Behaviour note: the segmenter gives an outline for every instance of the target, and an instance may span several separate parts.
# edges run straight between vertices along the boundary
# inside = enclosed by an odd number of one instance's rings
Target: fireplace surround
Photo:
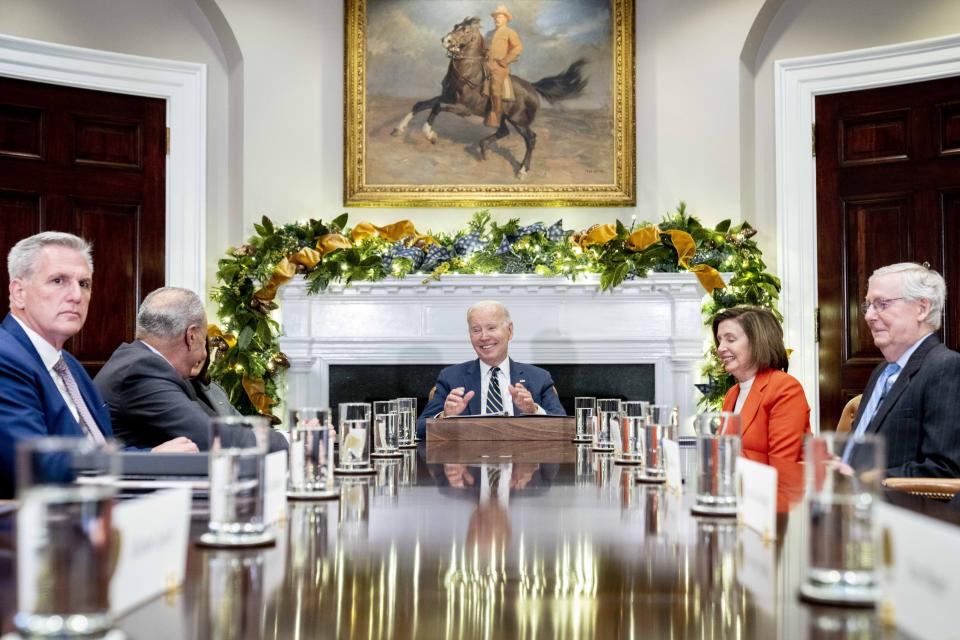
[[[474,301],[497,299],[509,308],[515,326],[509,352],[513,359],[542,366],[644,364],[653,366],[652,383],[640,382],[635,399],[652,399],[661,404],[679,405],[684,433],[689,433],[699,394],[693,387],[702,358],[705,335],[700,311],[704,292],[692,273],[657,274],[623,283],[614,290],[600,293],[596,276],[582,276],[576,281],[530,275],[448,275],[437,281],[413,277],[333,286],[318,295],[308,295],[306,282],[294,281],[281,288],[281,347],[292,363],[287,375],[286,401],[289,405],[330,404],[330,392],[331,368],[367,365],[447,365],[475,358],[466,330],[466,310]],[[425,398],[428,388],[415,395]]]

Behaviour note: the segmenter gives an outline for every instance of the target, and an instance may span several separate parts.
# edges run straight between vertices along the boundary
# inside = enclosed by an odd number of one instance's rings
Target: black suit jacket
[[[184,379],[163,357],[155,353],[140,341],[120,345],[93,380],[107,402],[116,436],[128,444],[143,447],[153,447],[178,436],[185,436],[195,443],[202,452],[210,449],[210,418],[222,415],[240,415],[228,402],[224,408],[222,400],[225,396],[222,390],[205,389],[200,385],[200,396],[192,382]],[[251,446],[256,442],[253,432],[241,426],[229,431],[224,446]],[[278,432],[270,430],[270,451],[286,449],[286,439]]]
[[[867,428],[866,432],[882,435],[886,441],[888,463],[887,476],[924,477],[960,477],[960,355],[942,345],[934,334],[920,344],[887,394]],[[879,377],[888,363],[882,362],[872,373],[863,397],[869,399]],[[856,429],[868,402],[864,400],[859,407],[852,429]]]

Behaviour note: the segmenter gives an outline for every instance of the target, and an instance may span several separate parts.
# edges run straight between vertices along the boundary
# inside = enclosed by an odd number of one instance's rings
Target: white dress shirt
[[[499,364],[498,380],[504,412],[508,415],[514,415],[514,408],[511,394],[509,390],[510,384],[510,360],[507,358]],[[481,414],[487,414],[487,399],[490,380],[490,373],[493,367],[480,360],[480,370]]]

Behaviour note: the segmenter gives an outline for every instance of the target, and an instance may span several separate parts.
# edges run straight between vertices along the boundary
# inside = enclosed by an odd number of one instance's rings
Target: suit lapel
[[[511,373],[510,380],[511,386],[516,385],[518,381],[527,377],[522,364],[517,363],[511,359],[509,359],[509,364]],[[513,403],[513,414],[517,416],[524,414],[515,403]]]
[[[923,341],[912,355],[883,400],[867,428],[867,432],[876,432],[886,416],[895,405],[898,399],[909,385],[911,380],[919,371],[925,357],[939,342],[934,333]],[[871,390],[872,395],[876,380],[872,379]],[[877,369],[881,371],[886,367],[886,363]]]
[[[740,412],[742,429],[741,438],[743,438],[751,427],[761,404],[762,397],[768,384],[770,375],[770,371],[765,371],[756,375],[753,383],[748,391],[748,395]]]
[[[479,415],[482,413],[481,404],[481,385],[479,359],[477,359],[468,363],[465,370],[465,386],[468,391],[473,390],[475,394],[468,404],[469,415]]]

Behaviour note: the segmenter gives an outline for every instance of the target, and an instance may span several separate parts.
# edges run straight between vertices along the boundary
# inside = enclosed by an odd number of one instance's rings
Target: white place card
[[[119,547],[117,564],[110,585],[111,612],[120,614],[156,596],[179,586],[184,581],[190,520],[191,492],[187,487],[161,490],[143,497],[121,502],[114,507],[112,515],[113,527],[118,535]]]
[[[875,514],[881,534],[881,550],[875,554],[879,570],[883,614],[891,616],[897,627],[914,637],[931,640],[960,638],[960,630],[950,613],[960,600],[960,528],[908,510],[884,503],[878,503]]]
[[[265,459],[265,479],[264,518],[265,524],[270,525],[283,519],[286,510],[287,460],[287,451],[277,451],[267,455]]]
[[[757,532],[766,540],[775,539],[776,525],[777,485],[777,470],[773,467],[740,457],[736,464],[737,483],[739,498],[738,516],[743,524]]]
[[[679,442],[670,440],[663,440],[662,444],[662,448],[666,478],[666,486],[680,492],[682,491],[682,484],[681,463]]]
[[[776,545],[752,529],[746,528],[738,535],[740,556],[737,573],[738,581],[751,592],[754,605],[767,614],[774,616],[776,611],[777,578],[775,558]]]

